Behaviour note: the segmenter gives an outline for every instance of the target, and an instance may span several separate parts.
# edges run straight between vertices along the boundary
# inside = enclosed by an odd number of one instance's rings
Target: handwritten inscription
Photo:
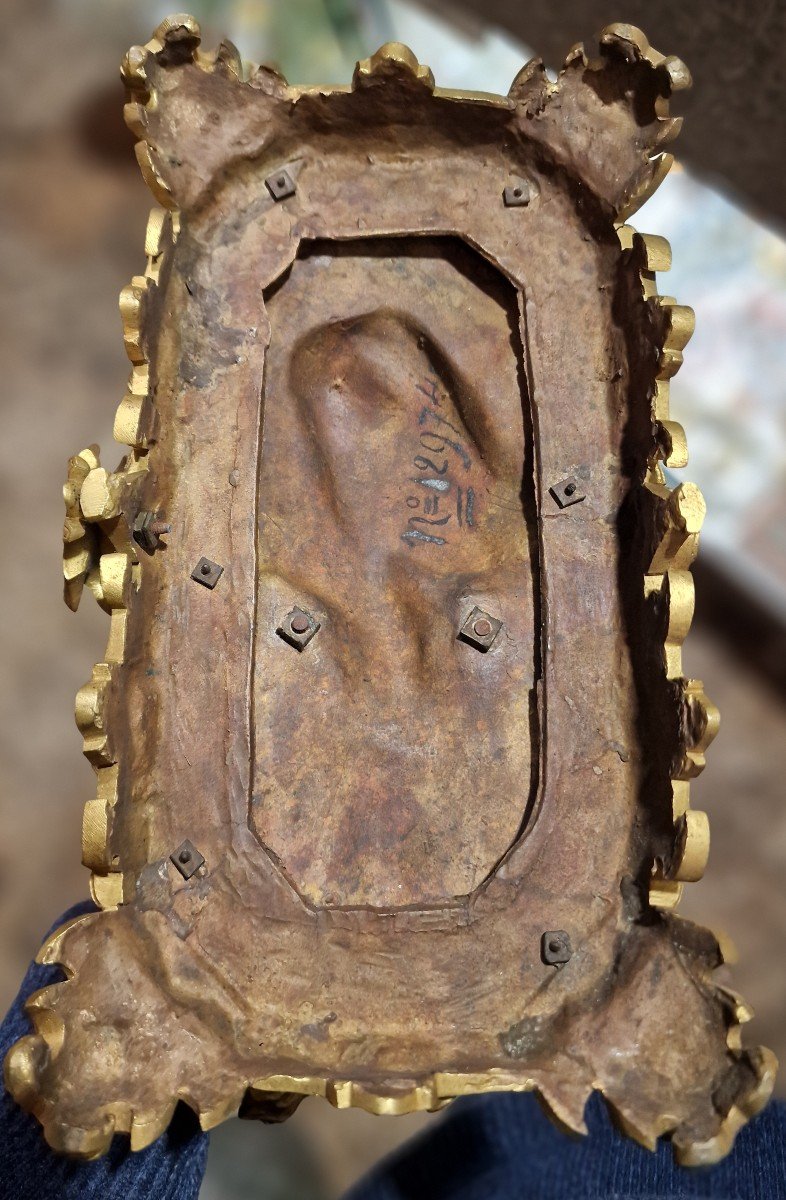
[[[408,511],[407,527],[400,537],[410,546],[424,543],[439,546],[448,545],[450,530],[474,527],[475,511],[475,492],[466,482],[466,474],[473,463],[462,431],[441,412],[442,406],[436,378],[426,377],[416,385],[417,392],[428,402],[422,404],[418,417],[419,431],[417,449],[412,461],[417,474],[410,480],[416,486],[406,499]]]

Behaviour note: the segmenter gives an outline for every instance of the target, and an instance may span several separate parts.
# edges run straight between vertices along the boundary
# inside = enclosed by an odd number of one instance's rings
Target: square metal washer
[[[541,956],[544,964],[561,966],[567,963],[572,955],[572,949],[568,933],[563,930],[544,931],[541,940]]]
[[[320,628],[320,624],[311,614],[296,606],[287,615],[278,627],[276,631],[281,638],[296,649],[301,652],[314,637]]]
[[[495,618],[475,605],[463,622],[457,636],[459,640],[471,645],[483,653],[487,652],[493,644],[504,622]]]
[[[272,198],[277,202],[285,199],[296,193],[296,185],[289,170],[282,168],[268,176],[265,180],[265,184]]]
[[[586,494],[581,491],[578,480],[573,476],[569,476],[549,488],[549,492],[560,508],[565,508],[585,500]]]
[[[191,578],[195,581],[212,590],[216,585],[224,571],[223,567],[209,559],[203,556],[199,560],[191,574]]]
[[[205,859],[189,840],[185,839],[170,856],[171,861],[184,879],[188,880],[204,865]]]

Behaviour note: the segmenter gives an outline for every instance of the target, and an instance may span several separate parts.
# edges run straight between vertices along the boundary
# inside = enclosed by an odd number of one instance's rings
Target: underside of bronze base
[[[599,1089],[624,1130],[647,1147],[669,1134],[683,1164],[715,1162],[772,1090],[774,1056],[740,1046],[744,1002],[711,980],[722,959],[715,937],[672,913],[684,882],[700,878],[708,851],[707,817],[690,809],[688,793],[718,722],[700,682],[683,677],[680,649],[694,610],[690,571],[705,507],[695,486],[668,483],[665,471],[686,465],[684,432],[669,416],[669,384],[693,327],[692,311],[656,293],[655,272],[669,269],[669,246],[623,223],[669,170],[669,94],[690,82],[684,64],[656,53],[636,28],[609,26],[594,60],[575,47],[555,83],[532,61],[504,97],[441,91],[407,48],[391,44],[357,67],[351,88],[291,88],[273,69],[244,66],[229,42],[203,53],[195,21],[176,16],[123,63],[139,163],[159,203],[146,231],[147,268],[120,297],[132,377],[114,429],[128,453],[109,474],[92,446],[72,459],[66,493],[66,600],[75,608],[85,583],[112,618],[107,654],[77,698],[77,720],[99,784],[85,811],[84,855],[100,910],[57,931],[40,953],[68,976],[29,1001],[35,1031],[8,1054],[6,1082],[57,1150],[92,1158],[124,1130],[137,1150],[153,1141],[183,1099],[207,1128],[236,1112],[279,1120],[309,1094],[381,1114],[437,1109],[458,1095],[497,1090],[536,1090],[558,1123],[580,1133],[587,1096]]]

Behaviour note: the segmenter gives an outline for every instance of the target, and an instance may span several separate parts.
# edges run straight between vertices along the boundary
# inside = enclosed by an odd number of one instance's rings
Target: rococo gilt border
[[[135,151],[144,177],[161,208],[153,209],[146,233],[147,268],[122,291],[120,302],[126,350],[132,365],[128,392],[117,411],[115,439],[130,449],[116,472],[107,473],[94,446],[72,458],[64,493],[66,505],[64,569],[66,603],[76,609],[85,583],[111,618],[107,652],[77,696],[76,715],[85,753],[97,774],[97,795],[84,806],[83,861],[91,871],[91,890],[97,905],[107,911],[131,898],[133,879],[124,891],[123,865],[112,852],[112,823],[120,764],[111,729],[112,680],[124,658],[127,614],[141,585],[140,546],[165,532],[157,513],[143,513],[131,524],[127,518],[128,498],[156,453],[157,415],[151,388],[151,352],[144,339],[160,296],[159,282],[179,231],[179,215],[148,135],[147,120],[159,102],[145,72],[149,55],[171,56],[173,62],[191,61],[207,73],[219,69],[242,83],[258,69],[243,65],[235,48],[225,41],[211,54],[200,50],[200,29],[192,17],[177,15],[163,21],[146,47],[133,47],[121,65],[129,95],[125,119],[138,140]],[[667,96],[655,102],[661,131],[634,193],[617,198],[619,248],[635,264],[660,347],[651,400],[653,449],[644,484],[657,529],[643,580],[643,600],[654,607],[664,628],[663,681],[672,696],[680,735],[680,752],[671,765],[673,838],[670,851],[654,862],[649,900],[660,909],[676,906],[684,883],[701,879],[709,848],[707,816],[689,807],[689,782],[703,769],[705,751],[717,731],[718,714],[698,681],[683,678],[680,648],[692,621],[694,601],[691,569],[706,508],[699,490],[687,482],[670,489],[664,471],[687,465],[686,436],[669,412],[669,385],[693,330],[693,311],[656,292],[655,275],[670,266],[670,249],[663,238],[640,235],[624,223],[665,176],[674,160],[662,147],[675,137],[681,123],[669,116]],[[382,1095],[353,1081],[277,1074],[248,1082],[198,1118],[207,1129],[257,1097],[287,1108],[289,1096],[321,1095],[338,1107],[356,1106],[378,1114],[437,1109],[455,1096],[493,1090],[538,1090],[558,1123],[582,1133],[584,1121],[539,1079],[494,1069],[476,1074],[438,1072],[417,1086]],[[45,1123],[45,1134],[53,1146],[88,1158],[104,1152],[113,1132],[129,1132],[134,1150],[148,1145],[166,1129],[175,1101],[162,1112],[140,1114],[118,1104],[111,1113],[111,1128],[78,1131],[61,1128],[54,1118]],[[62,1022],[47,1005],[48,988],[27,1003],[37,1034],[21,1040],[8,1054],[5,1070],[8,1089],[28,1109],[37,1112],[35,1057],[42,1038],[54,1055],[62,1039]],[[728,1151],[740,1126],[764,1105],[772,1089],[776,1059],[761,1050],[755,1079],[746,1093],[735,1098],[715,1137],[708,1141],[674,1146],[679,1160],[688,1166],[714,1162]],[[357,66],[353,88],[394,71],[409,73],[443,99],[510,107],[511,98],[435,89],[432,74],[405,46],[391,43]],[[600,34],[601,47],[667,73],[671,92],[689,86],[690,78],[682,62],[656,53],[638,29],[614,24]],[[667,1114],[653,1127],[642,1128],[608,1101],[624,1131],[648,1148],[675,1126]],[[741,1049],[740,1025],[752,1015],[738,996],[712,985],[726,997],[731,1014],[726,1041],[733,1052]],[[61,948],[67,926],[50,937],[39,953],[39,962],[68,964]],[[581,45],[571,49],[560,77],[548,87],[557,93],[563,74],[587,59]],[[510,93],[520,93],[543,66],[533,61],[516,78]],[[292,88],[291,96],[350,90],[343,88]]]

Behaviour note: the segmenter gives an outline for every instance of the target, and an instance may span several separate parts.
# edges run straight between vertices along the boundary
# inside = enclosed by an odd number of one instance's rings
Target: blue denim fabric
[[[740,1134],[732,1154],[713,1169],[685,1171],[674,1165],[670,1146],[662,1142],[653,1155],[620,1136],[613,1128],[601,1101],[595,1096],[586,1109],[590,1137],[572,1140],[556,1130],[530,1095],[501,1094],[457,1101],[434,1127],[382,1163],[351,1190],[344,1200],[694,1200],[786,1200],[786,1105],[774,1102]],[[3,1090],[0,1100],[0,1200],[196,1200],[205,1170],[208,1141],[190,1110],[180,1105],[168,1132],[145,1151],[131,1155],[126,1137],[115,1137],[109,1155],[84,1164],[55,1155],[46,1145],[37,1122],[22,1111]],[[34,965],[29,968],[14,1004],[0,1027],[0,1058],[30,1027],[23,1000],[34,991],[63,977],[57,968]],[[56,924],[94,908],[86,902],[66,912]]]
[[[674,1165],[671,1147],[662,1141],[654,1155],[624,1138],[613,1128],[601,1099],[595,1095],[585,1110],[590,1137],[575,1139],[557,1131],[531,1095],[499,1094],[457,1101],[434,1130],[412,1141],[376,1168],[348,1193],[345,1200],[689,1200],[699,1197],[715,1200],[779,1200],[786,1197],[786,1104],[773,1103],[739,1134],[733,1152],[714,1168],[687,1170]]]

